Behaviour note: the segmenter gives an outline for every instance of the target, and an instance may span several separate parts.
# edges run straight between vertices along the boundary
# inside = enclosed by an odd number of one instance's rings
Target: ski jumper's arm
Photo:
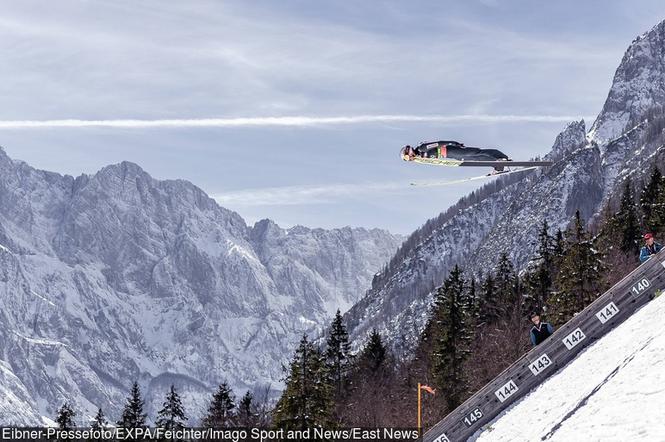
[[[533,331],[533,327],[530,332],[530,339],[534,348],[536,345],[536,337]]]
[[[642,247],[639,258],[640,262],[643,263],[649,259],[650,257],[649,252],[647,247],[645,246],[646,247]]]

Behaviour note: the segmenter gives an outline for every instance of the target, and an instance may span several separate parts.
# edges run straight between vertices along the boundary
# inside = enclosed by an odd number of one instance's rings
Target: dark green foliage
[[[624,189],[621,200],[619,212],[615,215],[614,220],[618,225],[618,229],[620,244],[620,248],[622,252],[630,254],[637,255],[639,250],[638,245],[638,241],[640,237],[640,227],[638,221],[637,211],[631,184],[630,179],[626,179]]]
[[[517,279],[512,262],[511,262],[506,253],[501,253],[497,267],[495,277],[495,284],[497,295],[501,305],[502,312],[508,311],[517,301]]]
[[[91,428],[94,430],[100,430],[105,428],[108,426],[108,422],[104,415],[102,408],[98,408],[98,411],[95,416],[91,422]]]
[[[548,231],[549,227],[545,219],[538,237],[538,247],[537,254],[533,261],[534,266],[531,272],[527,275],[526,280],[527,296],[524,311],[536,311],[540,312],[544,310],[552,288],[555,258],[555,239],[550,236]]]
[[[471,327],[475,327],[478,322],[479,318],[479,296],[477,292],[475,279],[472,277],[468,282],[466,311],[468,312]]]
[[[442,286],[437,290],[432,318],[432,350],[431,354],[432,366],[432,374],[450,410],[454,408],[461,403],[467,393],[468,383],[464,368],[464,364],[470,354],[470,348],[472,337],[470,325],[472,319],[468,310],[468,292],[465,288],[466,284],[459,267],[455,266]]]
[[[665,226],[665,180],[657,166],[655,167],[647,183],[643,188],[640,198],[640,206],[643,216],[642,220],[644,226],[647,231],[654,233],[663,231]]]
[[[184,428],[185,424],[187,420],[180,396],[177,392],[174,385],[171,385],[170,389],[163,404],[162,409],[158,411],[157,419],[155,422],[156,426],[168,430],[178,430]]]
[[[238,405],[237,414],[237,422],[238,426],[247,428],[256,426],[258,421],[258,414],[255,408],[253,394],[249,391],[247,391],[240,401]]]
[[[235,407],[235,400],[233,392],[226,382],[223,382],[214,393],[206,415],[203,419],[202,423],[203,427],[218,429],[228,428],[232,426],[233,410]]]
[[[62,430],[71,430],[76,426],[74,420],[76,413],[72,407],[69,402],[65,402],[58,411],[56,419],[56,423],[58,424],[58,428]]]
[[[563,257],[565,250],[565,241],[563,233],[561,229],[557,229],[557,232],[554,239],[553,248],[553,255],[554,263],[557,264]]]
[[[376,329],[373,329],[367,343],[361,352],[358,358],[358,364],[361,368],[369,371],[370,372],[376,372],[381,368],[386,360],[387,354],[387,350],[382,340],[381,336]]]
[[[577,210],[573,224],[566,234],[566,248],[560,266],[560,270],[557,280],[557,291],[552,302],[554,311],[552,318],[555,325],[560,325],[572,318],[574,314],[581,311],[599,295],[600,285],[605,269],[601,253],[595,250],[582,221],[579,211]]]
[[[274,425],[278,428],[283,428],[288,430],[297,429],[303,430],[316,427],[329,429],[332,425],[332,417],[334,405],[332,393],[333,389],[324,356],[304,335],[292,359],[285,382],[286,386],[274,410]]]
[[[146,428],[146,420],[147,414],[143,413],[144,404],[138,384],[135,380],[132,386],[129,397],[123,409],[122,416],[120,420],[116,423],[119,427],[130,428]]]
[[[325,353],[326,362],[330,368],[330,371],[337,395],[341,394],[344,380],[348,370],[350,357],[350,345],[347,330],[343,323],[341,314],[339,308],[332,323]]]
[[[505,313],[498,295],[494,279],[492,274],[488,274],[480,289],[481,292],[479,298],[479,321],[486,323],[494,323],[505,317]]]

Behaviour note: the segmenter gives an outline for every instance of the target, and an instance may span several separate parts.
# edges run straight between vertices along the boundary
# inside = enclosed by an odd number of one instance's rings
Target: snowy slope
[[[475,435],[470,440],[481,442],[527,442],[543,440],[560,441],[665,441],[665,421],[662,414],[665,409],[665,335],[659,326],[665,313],[665,297],[658,297],[615,329],[585,350],[582,354],[523,399],[515,404],[491,423],[488,429]]]
[[[409,247],[402,249],[391,261],[386,272],[377,275],[365,297],[348,312],[346,318],[354,338],[361,339],[376,327],[399,354],[404,355],[412,348],[425,322],[432,290],[441,284],[453,266],[458,263],[469,273],[478,274],[494,268],[501,253],[506,252],[520,270],[524,268],[535,253],[533,245],[544,220],[554,229],[566,227],[578,209],[585,220],[596,218],[610,196],[619,194],[624,179],[630,176],[634,181],[649,173],[654,162],[665,163],[662,111],[653,107],[665,105],[665,21],[632,42],[618,68],[606,102],[588,134],[584,121],[572,122],[559,134],[546,158],[555,162],[553,166],[529,174],[519,181],[500,179],[479,198],[472,198],[454,213],[428,221],[435,227],[423,238],[414,235],[405,242]]]
[[[0,424],[14,422],[19,408],[30,423],[39,423],[39,415],[51,417],[65,399],[73,401],[83,416],[91,416],[100,405],[112,419],[117,417],[132,381],[137,379],[144,390],[151,415],[172,382],[184,393],[190,417],[198,418],[216,385],[226,379],[237,392],[267,384],[279,389],[282,371],[303,331],[314,335],[328,323],[337,308],[346,309],[358,299],[373,277],[402,240],[384,231],[348,228],[328,230],[299,227],[284,230],[267,219],[249,227],[238,214],[225,209],[188,181],[157,181],[137,165],[127,162],[106,167],[93,175],[69,176],[38,170],[8,157],[0,148],[0,360],[6,364],[0,367]]]

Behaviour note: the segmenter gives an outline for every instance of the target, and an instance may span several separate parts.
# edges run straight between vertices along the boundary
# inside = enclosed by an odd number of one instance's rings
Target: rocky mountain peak
[[[627,50],[615,74],[611,88],[601,112],[591,128],[589,135],[590,139],[601,145],[620,136],[626,130],[629,123],[639,119],[647,111],[655,105],[665,103],[665,20],[644,34],[633,41]]]
[[[584,120],[570,122],[556,138],[551,151],[547,156],[548,160],[556,161],[585,144],[586,140],[586,129]]]

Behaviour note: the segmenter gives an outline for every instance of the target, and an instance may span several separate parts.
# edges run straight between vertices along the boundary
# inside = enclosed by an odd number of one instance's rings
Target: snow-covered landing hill
[[[661,296],[648,304],[622,324],[588,348],[573,361],[523,399],[515,404],[491,423],[486,430],[472,437],[471,441],[482,442],[559,441],[563,442],[578,441],[665,441],[665,334],[660,326],[665,312],[665,296]]]

